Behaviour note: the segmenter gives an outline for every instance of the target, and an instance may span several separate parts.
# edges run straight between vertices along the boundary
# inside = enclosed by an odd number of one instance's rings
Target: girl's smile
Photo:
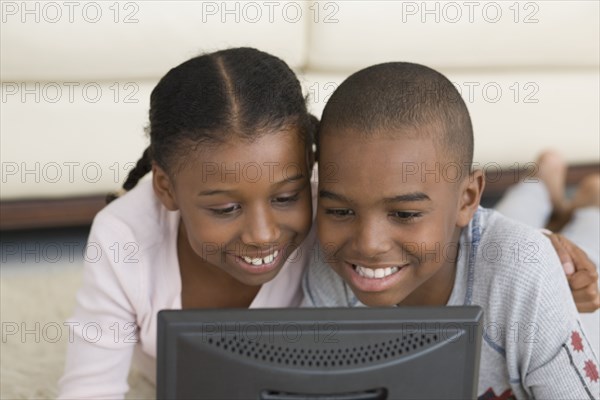
[[[174,179],[159,175],[155,180],[157,185],[164,188],[173,210],[180,210],[181,216],[178,250],[184,260],[193,265],[188,269],[196,274],[230,279],[247,286],[259,286],[274,278],[290,255],[302,242],[310,229],[312,214],[310,179],[310,168],[303,140],[297,132],[285,130],[262,135],[252,140],[236,139],[190,152],[185,163]]]
[[[261,274],[270,272],[279,268],[283,263],[287,257],[282,248],[273,250],[273,252],[263,257],[259,256],[254,257],[234,255],[235,259],[239,266],[251,274]]]

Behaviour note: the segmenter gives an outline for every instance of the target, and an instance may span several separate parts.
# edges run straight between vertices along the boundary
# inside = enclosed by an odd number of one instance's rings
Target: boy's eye
[[[408,222],[413,221],[413,220],[422,216],[422,212],[397,211],[391,213],[391,216],[400,220],[403,222]]]
[[[325,210],[326,215],[331,215],[334,217],[341,218],[349,216],[354,215],[353,211],[349,209],[326,209],[326,212]]]
[[[234,213],[240,209],[241,209],[241,205],[236,204],[225,208],[213,208],[209,209],[211,212],[217,215],[229,215]]]

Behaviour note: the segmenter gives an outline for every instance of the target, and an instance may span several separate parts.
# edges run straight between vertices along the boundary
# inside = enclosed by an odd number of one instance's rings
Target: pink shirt
[[[83,285],[77,295],[77,305],[73,317],[67,321],[74,333],[69,339],[65,371],[59,383],[59,398],[122,399],[128,390],[127,380],[134,350],[141,354],[141,369],[151,380],[155,380],[157,313],[162,309],[181,309],[181,282],[176,242],[180,217],[179,212],[168,211],[155,196],[150,181],[142,181],[132,190],[100,211],[95,218],[89,236],[83,275]],[[272,307],[298,307],[302,301],[301,277],[308,263],[310,251],[316,240],[314,225],[308,236],[299,248],[293,253],[275,278],[261,287],[249,308]],[[316,201],[316,185],[313,181],[313,205]]]

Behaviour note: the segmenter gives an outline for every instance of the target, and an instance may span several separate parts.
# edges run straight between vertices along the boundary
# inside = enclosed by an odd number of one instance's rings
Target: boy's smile
[[[470,218],[463,210],[468,180],[457,177],[455,171],[444,167],[445,157],[439,157],[433,142],[428,136],[417,138],[413,135],[396,134],[396,138],[380,133],[365,136],[352,131],[336,131],[322,136],[320,143],[320,156],[319,203],[317,215],[319,238],[328,262],[351,287],[361,302],[371,306],[408,305],[445,305],[452,291],[461,228],[467,224]],[[323,166],[335,166],[336,174],[325,175]]]

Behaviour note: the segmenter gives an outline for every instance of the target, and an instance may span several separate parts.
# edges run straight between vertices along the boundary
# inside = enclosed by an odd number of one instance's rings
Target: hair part
[[[422,65],[404,62],[390,62],[369,67],[353,74],[340,85],[330,98],[323,112],[319,134],[334,134],[339,131],[350,130],[365,136],[382,135],[389,137],[407,136],[413,138],[432,138],[437,150],[448,161],[456,162],[467,170],[471,170],[473,155],[473,131],[468,109],[456,87],[441,73]]]
[[[176,175],[177,170],[185,165],[187,156],[200,146],[215,146],[233,139],[254,140],[263,135],[275,132],[294,130],[302,135],[307,151],[312,151],[319,120],[308,113],[301,86],[295,74],[284,61],[270,54],[251,48],[232,48],[202,55],[191,59],[170,70],[151,92],[148,131],[151,143],[129,174],[122,188],[129,190],[136,186],[139,180],[150,171],[154,162],[172,177]]]

